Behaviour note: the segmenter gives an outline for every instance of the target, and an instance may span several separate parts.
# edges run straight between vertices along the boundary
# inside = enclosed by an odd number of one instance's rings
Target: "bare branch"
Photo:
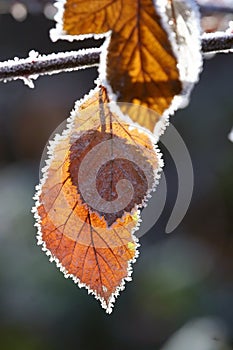
[[[207,33],[203,34],[202,39],[202,47],[203,53],[223,53],[221,52],[229,53],[229,52],[233,53],[233,34],[226,34],[223,32],[217,32],[213,33]]]
[[[30,85],[31,79],[35,79],[40,75],[60,73],[60,72],[77,70],[91,67],[98,66],[101,52],[101,48],[93,48],[95,49],[90,49],[61,53],[45,55],[40,55],[32,51],[27,59],[16,59],[3,62],[0,62],[0,81],[4,81],[4,82],[17,79],[22,79]],[[233,52],[233,34],[226,34],[222,31],[217,33],[209,34],[205,33],[202,37],[202,49],[203,53]]]
[[[28,58],[24,59],[20,59],[16,58],[13,60],[6,61],[4,62],[0,62],[0,81],[4,81],[4,82],[16,79],[36,79],[40,75],[60,73],[60,72],[77,70],[82,69],[98,66],[101,49],[99,48],[94,48],[92,49],[84,49],[76,51],[61,53],[45,55],[39,55],[36,51],[31,51]]]

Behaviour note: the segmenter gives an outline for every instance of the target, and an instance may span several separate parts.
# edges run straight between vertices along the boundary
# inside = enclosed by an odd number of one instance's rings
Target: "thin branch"
[[[202,39],[202,49],[203,53],[224,53],[222,52],[229,53],[233,53],[233,34],[227,34],[223,32],[216,32],[214,33],[207,33],[203,34]]]
[[[24,59],[20,59],[16,58],[13,60],[9,60],[4,62],[0,62],[0,81],[4,81],[4,82],[17,79],[36,79],[38,75],[53,74],[68,71],[78,70],[93,67],[98,66],[101,50],[100,48],[93,48],[91,49],[84,49],[76,51],[61,53],[45,55],[39,55],[36,51],[31,51],[28,58]]]
[[[36,79],[40,75],[60,73],[60,72],[77,70],[91,67],[98,66],[100,58],[101,48],[96,48],[92,49],[88,49],[63,53],[44,55],[40,55],[33,51],[30,53],[28,58],[24,59],[16,59],[3,62],[0,62],[0,80],[5,82],[17,79],[23,79],[29,86],[33,87],[32,79]],[[223,32],[217,32],[219,33],[207,34],[207,33],[202,36],[202,49],[203,53],[233,52],[233,34],[226,34]]]

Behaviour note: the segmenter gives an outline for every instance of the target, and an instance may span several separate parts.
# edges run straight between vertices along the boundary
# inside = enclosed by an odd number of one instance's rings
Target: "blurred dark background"
[[[168,198],[162,215],[154,227],[141,238],[140,256],[134,267],[133,282],[128,283],[125,290],[118,299],[111,315],[105,315],[98,302],[83,290],[78,289],[71,280],[66,280],[36,244],[34,222],[30,211],[33,204],[34,187],[38,182],[40,158],[49,136],[59,124],[67,118],[76,101],[94,86],[93,80],[97,77],[97,69],[41,77],[35,83],[35,89],[30,89],[20,81],[0,83],[0,349],[9,350],[65,349],[70,347],[79,349],[168,350],[232,350],[233,328],[233,238],[232,234],[233,198],[233,145],[227,138],[233,124],[233,54],[221,54],[205,61],[202,75],[192,94],[191,102],[187,108],[176,113],[171,120],[185,142],[192,158],[195,180],[193,198],[184,220],[172,234],[165,235],[165,228],[174,203],[177,187],[177,178],[173,161],[164,149],[165,173],[168,185]],[[0,61],[16,57],[26,57],[31,49],[37,50],[42,54],[76,49],[93,45],[91,41],[78,43],[58,42],[53,44],[49,38],[49,29],[54,27],[53,17],[54,11],[49,1],[22,1],[17,10],[15,1],[0,1]]]

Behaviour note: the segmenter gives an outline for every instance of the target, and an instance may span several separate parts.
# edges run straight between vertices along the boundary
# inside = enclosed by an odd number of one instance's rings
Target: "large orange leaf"
[[[163,115],[163,120],[183,103],[190,93],[193,83],[197,80],[201,65],[199,19],[194,1],[190,0],[91,0],[87,1],[79,0],[68,0],[57,3],[59,10],[57,17],[57,29],[52,31],[52,38],[81,39],[92,36],[98,37],[107,36],[105,47],[101,56],[100,77],[116,101],[139,104],[152,109],[153,113],[135,115],[130,108],[122,110],[128,113],[133,120],[153,131],[157,132],[156,125]],[[163,122],[158,131],[166,124]]]
[[[34,210],[38,229],[38,242],[57,264],[63,273],[78,283],[80,287],[84,286],[98,298],[107,312],[111,312],[115,297],[124,286],[125,281],[130,279],[131,271],[131,263],[135,261],[138,245],[134,233],[139,224],[139,213],[138,208],[143,207],[149,195],[150,191],[154,188],[157,174],[160,169],[159,157],[154,147],[151,136],[120,117],[114,104],[108,105],[108,97],[105,87],[94,89],[82,102],[77,104],[62,135],[57,135],[49,148],[49,158],[48,165],[44,168],[41,183],[38,187],[36,196],[37,202]]]

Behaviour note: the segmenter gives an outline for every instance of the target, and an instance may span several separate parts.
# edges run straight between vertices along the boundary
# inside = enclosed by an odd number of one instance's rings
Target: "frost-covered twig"
[[[5,82],[17,79],[23,79],[31,88],[33,85],[32,79],[36,79],[39,75],[52,74],[67,71],[83,69],[89,67],[98,66],[101,52],[101,48],[93,48],[90,49],[61,53],[45,55],[40,55],[34,51],[31,51],[28,58],[24,59],[16,59],[3,62],[0,62],[0,80]],[[217,32],[219,33],[207,34],[202,35],[202,49],[203,53],[233,52],[233,34],[227,34],[223,32]]]
[[[233,52],[233,34],[227,34],[223,32],[217,32],[213,33],[207,33],[203,34],[202,39],[202,49],[204,53],[219,53],[224,52],[228,53],[229,52]]]
[[[6,82],[12,80],[18,79],[22,79],[30,85],[30,80],[32,84],[32,79],[36,79],[39,75],[51,74],[82,69],[90,67],[98,66],[101,49],[99,48],[94,48],[90,49],[84,49],[76,51],[61,53],[45,55],[38,55],[40,54],[32,50],[29,54],[29,57],[25,59],[20,59],[16,58],[13,60],[9,60],[4,62],[0,62],[0,81]]]

